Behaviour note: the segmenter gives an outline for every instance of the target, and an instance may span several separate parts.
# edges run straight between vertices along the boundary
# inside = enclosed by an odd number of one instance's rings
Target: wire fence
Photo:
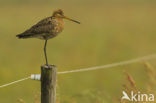
[[[156,59],[156,54],[152,54],[154,55],[150,55],[137,58],[125,61],[123,61],[115,63],[104,65],[92,67],[79,69],[73,70],[68,71],[58,72],[58,74],[65,74],[74,73],[81,72],[90,71],[104,69],[114,67],[126,65],[139,62],[144,61],[151,60],[152,59]],[[22,81],[29,79],[31,79],[32,76],[27,76],[29,77],[23,78],[19,80],[14,81],[0,86],[0,88],[2,88],[10,85],[15,84]],[[37,78],[40,78],[40,76],[41,75],[37,74]]]

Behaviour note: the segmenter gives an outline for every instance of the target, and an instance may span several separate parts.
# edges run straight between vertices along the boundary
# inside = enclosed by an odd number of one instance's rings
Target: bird
[[[55,10],[52,15],[41,20],[37,23],[22,33],[15,36],[18,37],[20,39],[35,38],[42,39],[40,40],[45,40],[44,47],[44,53],[46,64],[48,67],[48,62],[46,49],[47,43],[48,40],[55,37],[60,33],[63,31],[64,27],[64,23],[63,19],[66,19],[74,22],[80,24],[80,22],[72,19],[64,15],[64,14],[63,10],[59,9],[57,10]]]

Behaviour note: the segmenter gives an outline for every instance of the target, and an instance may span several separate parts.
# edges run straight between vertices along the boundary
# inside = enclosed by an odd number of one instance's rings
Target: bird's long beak
[[[64,19],[66,19],[74,22],[80,24],[80,22],[72,19],[65,16],[64,15]]]

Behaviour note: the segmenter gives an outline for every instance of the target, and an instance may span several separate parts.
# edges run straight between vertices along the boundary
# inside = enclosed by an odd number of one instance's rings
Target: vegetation
[[[65,20],[65,30],[57,37],[48,41],[47,51],[49,63],[57,65],[59,71],[71,70],[81,68],[107,64],[121,61],[143,56],[154,53],[156,51],[155,47],[156,41],[156,31],[155,27],[156,23],[156,13],[155,15],[156,7],[156,2],[151,0],[147,1],[141,0],[119,0],[118,2],[114,0],[78,0],[76,1],[70,0],[66,3],[62,0],[53,0],[52,2],[48,0],[42,1],[19,0],[13,1],[0,1],[0,10],[1,14],[0,25],[0,68],[0,85],[27,76],[31,74],[40,73],[40,66],[45,63],[43,51],[44,41],[36,39],[18,40],[15,35],[22,32],[43,18],[52,15],[52,13],[55,9],[59,8],[63,9],[66,15],[81,22],[81,26]],[[154,59],[144,63],[146,67],[141,63],[139,63],[123,66],[96,71],[68,74],[62,74],[58,76],[58,83],[57,90],[59,103],[113,103],[120,100],[123,88],[121,84],[127,84],[131,89],[130,79],[124,79],[123,71],[126,71],[126,76],[130,75],[135,82],[136,88],[142,91],[155,91],[154,86],[149,83],[155,83],[154,79],[155,65],[156,60]],[[31,80],[28,80],[21,83],[0,89],[0,102],[4,103],[8,103],[12,102],[16,103],[18,98],[22,98],[26,103],[32,103],[34,100],[34,95],[40,91],[40,82]],[[152,73],[148,64],[153,66]]]

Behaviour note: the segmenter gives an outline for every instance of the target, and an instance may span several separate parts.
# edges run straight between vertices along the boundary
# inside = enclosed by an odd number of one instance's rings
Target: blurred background
[[[37,39],[29,39],[21,40],[16,38],[15,35],[21,33],[45,17],[51,16],[54,10],[59,9],[63,9],[66,16],[70,17],[81,22],[81,24],[79,25],[70,21],[65,20],[65,27],[63,32],[55,38],[48,41],[47,51],[49,63],[57,65],[59,71],[63,71],[95,66],[118,62],[148,55],[156,52],[156,1],[154,0],[67,0],[69,1],[61,0],[0,0],[0,85],[28,76],[32,74],[40,73],[40,66],[45,63],[44,55],[43,51],[44,41]],[[67,74],[58,75],[57,98],[59,103],[113,103],[121,98],[123,86],[126,80],[123,71],[127,71],[134,79],[138,89],[144,92],[147,90],[146,86],[149,80],[146,68],[142,62],[101,70],[86,72]],[[18,103],[19,98],[23,99],[27,103],[34,103],[36,98],[40,99],[40,82],[31,80],[29,80],[10,86],[0,89],[0,103]],[[156,59],[148,61],[151,66],[156,67]],[[156,72],[155,68],[153,72]]]

